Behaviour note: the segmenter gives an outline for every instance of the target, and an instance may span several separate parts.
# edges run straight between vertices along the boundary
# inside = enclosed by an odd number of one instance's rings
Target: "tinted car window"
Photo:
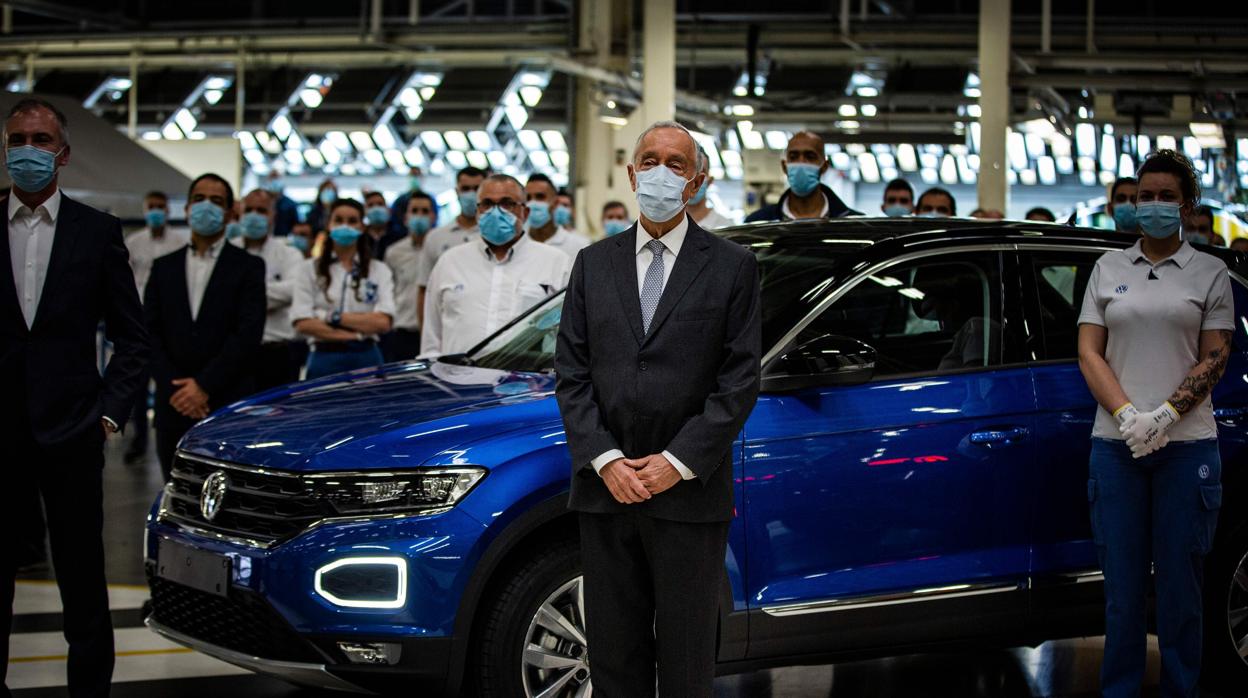
[[[1033,253],[1031,257],[1040,312],[1041,329],[1043,336],[1044,358],[1050,360],[1072,360],[1077,358],[1078,319],[1087,285],[1093,269],[1103,251],[1073,252]]]
[[[802,331],[798,343],[826,334],[848,336],[870,345],[877,351],[876,376],[881,377],[982,368],[1001,365],[1002,316],[999,256],[995,253],[970,253],[935,257],[891,267],[865,278]]]

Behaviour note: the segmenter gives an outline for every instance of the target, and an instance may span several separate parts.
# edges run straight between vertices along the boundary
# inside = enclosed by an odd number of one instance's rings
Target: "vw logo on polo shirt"
[[[1116,287],[1115,292],[1120,295],[1124,294],[1128,291],[1128,287],[1125,283]]]
[[[228,490],[230,482],[227,474],[223,471],[216,471],[208,476],[205,480],[202,487],[199,501],[201,514],[206,521],[212,521],[222,508],[224,498]]]

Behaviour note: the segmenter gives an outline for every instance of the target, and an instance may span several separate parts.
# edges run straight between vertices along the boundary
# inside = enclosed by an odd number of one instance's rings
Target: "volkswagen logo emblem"
[[[220,511],[230,483],[228,476],[224,471],[216,471],[209,475],[203,483],[199,501],[201,514],[206,521],[212,521]]]

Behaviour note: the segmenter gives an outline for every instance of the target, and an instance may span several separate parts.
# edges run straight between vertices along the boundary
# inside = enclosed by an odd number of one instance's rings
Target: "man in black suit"
[[[697,146],[688,131],[673,122],[659,122],[643,133],[627,171],[643,214],[631,229],[582,250],[575,263],[565,298],[556,354],[557,394],[573,462],[570,508],[579,512],[589,645],[593,647],[592,682],[596,695],[619,698],[654,695],[657,680],[660,695],[687,698],[712,695],[718,611],[729,523],[733,515],[732,446],[758,395],[761,354],[761,334],[756,260],[748,250],[703,231],[685,214],[685,204],[698,190],[704,176],[697,173]]]
[[[192,233],[191,245],[156,260],[145,290],[144,311],[153,346],[152,374],[156,384],[155,421],[158,455],[164,477],[168,481],[177,442],[197,422],[213,411],[253,393],[254,363],[261,344],[266,315],[265,261],[225,242],[224,225],[234,207],[234,193],[227,181],[215,174],[204,174],[193,181],[188,194],[187,217]]]
[[[64,610],[64,631],[68,644],[68,683],[71,696],[108,696],[114,660],[113,639],[105,576],[102,500],[103,444],[107,434],[120,431],[128,417],[148,360],[148,340],[119,220],[70,199],[59,190],[57,170],[70,162],[66,118],[49,102],[25,98],[14,105],[5,124],[6,166],[15,186],[5,204],[8,213],[0,223],[7,241],[0,245],[0,385],[5,386],[0,415],[0,441],[7,451],[0,493],[0,527],[6,538],[0,582],[0,620],[4,630],[0,656],[7,656],[14,588],[15,548],[42,498]],[[101,320],[115,351],[102,376],[97,365],[96,336]]]

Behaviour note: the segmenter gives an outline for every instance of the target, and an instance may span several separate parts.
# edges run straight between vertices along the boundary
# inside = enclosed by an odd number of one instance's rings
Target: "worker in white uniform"
[[[453,247],[478,239],[480,233],[477,223],[476,203],[478,190],[487,175],[483,170],[470,166],[459,170],[456,176],[456,192],[460,213],[449,223],[433,229],[427,234],[423,243],[422,263],[424,268],[421,273],[424,279],[428,278],[441,255]],[[422,285],[418,302],[423,309],[425,302],[425,289]]]
[[[526,201],[529,212],[528,223],[529,237],[537,242],[546,244],[562,251],[574,260],[579,250],[591,244],[589,239],[574,233],[557,224],[552,213],[552,208],[557,205],[558,195],[557,190],[550,178],[543,174],[538,173],[531,175],[525,186]]]
[[[382,350],[386,361],[397,361],[415,358],[420,352],[420,338],[423,311],[419,290],[427,280],[422,262],[423,248],[427,234],[436,222],[436,203],[431,195],[418,189],[408,195],[404,223],[409,236],[392,244],[387,250],[386,262],[394,275],[395,314],[393,331],[382,338]]]
[[[698,172],[705,175],[702,185],[687,204],[687,210],[689,214],[698,225],[705,230],[711,230],[732,225],[733,221],[711,207],[707,199],[708,190],[714,179],[709,173],[709,159],[705,149],[698,147]]]

